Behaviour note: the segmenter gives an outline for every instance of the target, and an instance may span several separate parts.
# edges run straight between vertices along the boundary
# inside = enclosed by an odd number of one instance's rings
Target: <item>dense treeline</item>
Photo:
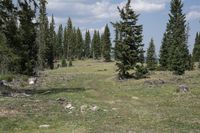
[[[12,0],[2,0],[0,3],[0,51],[1,59],[0,63],[1,73],[11,72],[23,74],[32,76],[36,74],[39,70],[50,69],[54,69],[54,65],[55,61],[61,59],[69,61],[69,65],[72,65],[72,61],[76,59],[85,59],[89,58],[100,59],[105,58],[105,61],[110,61],[110,53],[111,49],[110,32],[108,26],[105,27],[105,34],[105,39],[100,37],[100,31],[94,31],[93,39],[88,29],[85,34],[85,38],[83,38],[83,35],[80,29],[73,26],[72,20],[69,18],[65,27],[60,25],[57,32],[55,30],[55,23],[53,14],[49,21],[46,10],[47,0],[39,0],[38,3],[36,1],[32,0],[23,1],[19,0],[17,6],[13,4]],[[105,53],[103,50],[105,47]]]
[[[58,30],[55,32],[56,27],[53,14],[49,20],[46,11],[47,0],[39,0],[38,3],[33,0],[19,0],[17,5],[13,4],[11,0],[1,0],[0,4],[0,65],[1,73],[13,72],[33,76],[40,70],[49,69],[54,69],[55,61],[62,60],[62,66],[72,66],[72,61],[77,59],[82,60],[91,58],[94,59],[102,59],[107,62],[112,61],[111,50],[112,52],[111,33],[107,24],[103,33],[100,33],[97,29],[92,33],[87,29],[84,34],[79,27],[75,27],[70,17],[66,21],[66,25],[59,25]],[[121,18],[120,22],[113,23],[115,30],[115,37],[114,58],[117,62],[117,65],[120,79],[133,77],[138,78],[143,76],[148,73],[148,70],[167,70],[171,71],[175,74],[180,75],[184,74],[186,70],[192,70],[195,62],[200,62],[200,33],[196,33],[196,37],[192,56],[189,52],[188,47],[188,24],[186,20],[186,16],[183,12],[183,4],[181,0],[171,0],[171,9],[169,15],[169,20],[166,26],[166,31],[163,36],[162,44],[160,50],[159,57],[156,56],[155,44],[152,37],[147,50],[147,57],[144,56],[143,39],[142,30],[143,32],[143,26],[138,23],[139,15],[130,7],[131,0],[128,0],[127,4],[122,9],[118,8]]]

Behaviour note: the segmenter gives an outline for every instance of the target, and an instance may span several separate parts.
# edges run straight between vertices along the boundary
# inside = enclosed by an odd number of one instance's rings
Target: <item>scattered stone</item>
[[[116,108],[112,108],[113,111],[119,110]]]
[[[98,106],[94,106],[90,108],[93,112],[95,112],[99,110],[100,108]]]
[[[132,99],[137,100],[140,98],[133,96]]]
[[[28,81],[29,85],[33,85],[37,82],[37,78],[35,77],[31,78],[29,78]]]
[[[81,113],[84,113],[86,110],[88,106],[87,105],[83,105],[79,108],[81,109]]]
[[[179,85],[176,91],[179,93],[179,92],[184,93],[189,92],[189,87],[186,85]]]
[[[40,125],[39,128],[49,128],[51,126],[49,125]]]
[[[67,103],[69,104],[64,105],[65,110],[71,110],[75,108],[76,107],[73,107],[71,103]]]
[[[63,104],[66,100],[67,99],[61,98],[57,98],[56,101],[58,101],[59,104]]]

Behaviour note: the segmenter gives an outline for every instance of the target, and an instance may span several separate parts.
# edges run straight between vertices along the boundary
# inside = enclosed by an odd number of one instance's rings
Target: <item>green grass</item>
[[[0,97],[0,133],[72,133],[113,133],[130,133],[134,132],[161,133],[165,132],[168,133],[174,132],[179,133],[186,133],[191,132],[193,133],[200,132],[200,71],[187,72],[184,76],[175,76],[168,72],[152,72],[150,78],[138,80],[133,79],[124,81],[117,81],[115,63],[105,63],[98,61],[86,60],[88,61],[77,61],[73,62],[74,67],[62,68],[51,71],[47,71],[43,72],[36,90],[32,96],[19,98],[10,98]],[[58,98],[64,98],[71,103],[76,108],[71,112],[66,109],[55,100]],[[181,84],[186,84],[191,88],[189,93],[176,93],[176,87]],[[151,85],[145,82],[148,81],[154,81],[162,78],[166,83],[164,84],[155,84]],[[85,105],[89,106],[82,114],[81,112],[80,106]],[[98,106],[100,109],[94,112],[89,107],[92,106]],[[39,126],[46,124],[51,126],[48,128],[39,128]],[[44,92],[49,91],[50,93],[44,94]]]

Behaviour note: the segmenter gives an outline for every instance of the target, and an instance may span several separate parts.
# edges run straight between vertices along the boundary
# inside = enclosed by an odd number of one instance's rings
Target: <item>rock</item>
[[[49,125],[40,125],[39,128],[49,128],[51,126]]]
[[[133,96],[132,99],[137,100],[140,98]]]
[[[87,105],[83,105],[79,108],[81,109],[81,113],[84,113],[86,110],[88,106]]]
[[[29,85],[33,85],[37,82],[37,78],[35,77],[31,77],[33,78],[29,78],[28,81]]]
[[[95,112],[99,110],[100,108],[98,106],[94,106],[90,108],[91,110]]]
[[[57,98],[56,100],[59,104],[63,104],[66,100],[67,99],[61,98]]]
[[[183,92],[184,93],[189,92],[189,87],[186,85],[179,85],[176,91],[179,92]]]
[[[65,110],[71,110],[75,108],[76,107],[73,107],[71,103],[67,103],[69,104],[64,105]]]
[[[3,81],[1,79],[0,82],[0,86],[4,85]]]

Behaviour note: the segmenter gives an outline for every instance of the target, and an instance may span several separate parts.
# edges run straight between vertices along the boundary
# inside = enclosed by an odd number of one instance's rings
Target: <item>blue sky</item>
[[[49,17],[54,14],[56,25],[62,24],[65,26],[67,22],[68,16],[72,19],[74,26],[79,27],[84,33],[86,29],[90,29],[92,33],[94,29],[99,30],[103,33],[104,25],[108,23],[111,30],[112,35],[112,39],[114,38],[114,34],[112,26],[109,22],[114,22],[119,20],[119,14],[117,10],[117,6],[123,7],[123,5],[128,1],[124,0],[49,0],[47,7]],[[143,42],[145,45],[145,51],[148,46],[150,40],[152,37],[155,41],[156,47],[157,54],[158,53],[166,26],[166,24],[168,21],[168,15],[170,8],[170,0],[132,0],[132,7],[136,12],[140,14],[139,20],[139,24],[143,24],[143,34],[144,38]],[[200,32],[200,0],[183,0],[184,4],[184,12],[187,16],[187,20],[190,25],[189,49],[192,50],[195,36],[196,32]]]

